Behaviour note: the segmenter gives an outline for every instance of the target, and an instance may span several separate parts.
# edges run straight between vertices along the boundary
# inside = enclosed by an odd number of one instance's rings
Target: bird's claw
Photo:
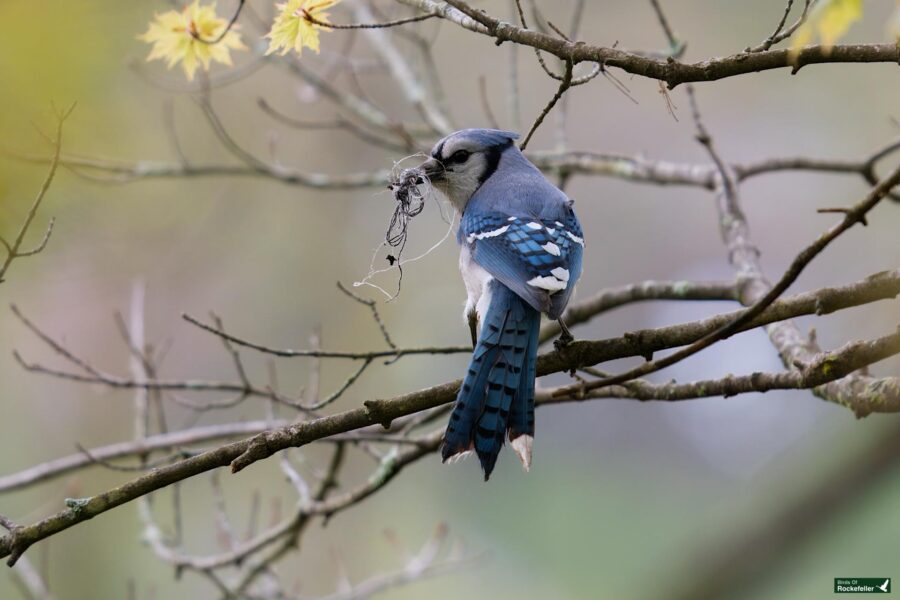
[[[561,351],[567,347],[575,339],[566,325],[562,318],[557,320],[561,331],[560,336],[554,342],[554,347],[557,351]]]
[[[562,351],[570,344],[574,341],[574,336],[570,333],[568,331],[564,331],[554,342],[554,348],[558,351]]]

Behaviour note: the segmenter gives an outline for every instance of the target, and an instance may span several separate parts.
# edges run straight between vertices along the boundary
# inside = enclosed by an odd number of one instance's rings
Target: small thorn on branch
[[[820,208],[815,212],[822,214],[835,213],[847,215],[854,215],[856,220],[864,226],[868,226],[868,222],[865,215],[855,215],[853,210],[848,208],[838,207],[832,208]]]
[[[9,537],[8,548],[10,552],[10,556],[6,563],[9,567],[13,567],[25,551],[31,544],[23,544],[20,539],[19,534],[24,528],[0,513],[0,525],[9,532]]]

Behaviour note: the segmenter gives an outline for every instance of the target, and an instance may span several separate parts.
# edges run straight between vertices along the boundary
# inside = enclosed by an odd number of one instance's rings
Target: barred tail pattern
[[[443,441],[442,456],[444,461],[473,449],[479,457],[486,481],[491,473],[507,436],[526,468],[530,466],[531,443],[534,432],[534,400],[535,368],[540,320],[540,314],[507,287],[495,280],[489,284],[490,302],[467,373],[459,392]]]

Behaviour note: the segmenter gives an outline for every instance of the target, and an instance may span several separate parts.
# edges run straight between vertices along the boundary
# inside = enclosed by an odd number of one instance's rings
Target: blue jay
[[[560,319],[582,270],[583,234],[570,199],[544,176],[515,146],[516,133],[487,129],[467,129],[450,134],[435,145],[430,156],[420,167],[436,188],[444,194],[462,217],[457,237],[461,250],[459,265],[468,295],[464,314],[471,331],[474,351],[442,443],[443,461],[476,451],[487,481],[506,437],[527,471],[530,467],[534,428],[535,371],[541,313],[546,313],[550,319]],[[561,320],[564,338],[572,339]]]

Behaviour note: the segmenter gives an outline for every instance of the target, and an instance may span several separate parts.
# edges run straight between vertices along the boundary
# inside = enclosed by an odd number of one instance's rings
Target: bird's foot
[[[574,338],[571,334],[567,335],[562,333],[554,342],[554,347],[556,351],[561,351],[565,349],[570,343],[574,341]]]
[[[467,319],[470,330],[472,345],[473,349],[477,347],[478,331],[478,317],[476,312],[474,309],[467,313]]]
[[[567,347],[575,339],[562,319],[559,319],[558,322],[560,326],[561,330],[560,336],[554,341],[554,347],[557,351],[561,351]]]

